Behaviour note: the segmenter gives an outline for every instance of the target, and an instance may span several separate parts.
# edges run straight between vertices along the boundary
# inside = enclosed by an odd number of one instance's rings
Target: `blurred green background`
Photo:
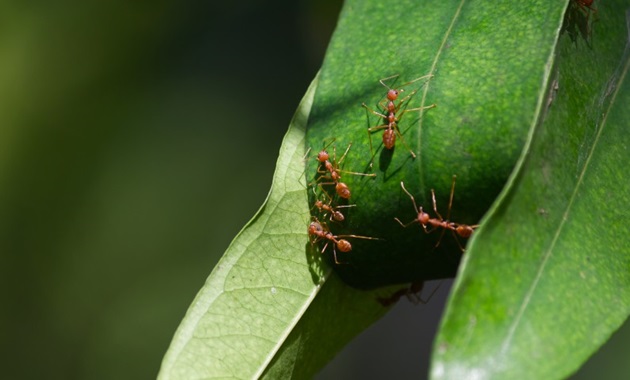
[[[117,1],[3,2],[0,6],[0,265],[2,304],[0,313],[2,377],[33,379],[131,379],[154,378],[170,341],[187,307],[232,239],[261,206],[269,190],[280,144],[294,111],[319,67],[338,14],[340,1],[213,2],[160,0],[139,2]]]
[[[3,2],[0,6],[0,272],[2,295],[0,314],[1,361],[3,378],[38,379],[154,379],[171,338],[192,299],[234,236],[257,211],[269,190],[280,143],[297,104],[318,69],[341,5],[340,0],[208,2],[159,0],[148,2],[101,1]],[[321,379],[389,375],[412,378],[426,371],[428,351],[449,286],[446,282],[428,307],[400,303],[379,323],[365,332],[319,375]]]

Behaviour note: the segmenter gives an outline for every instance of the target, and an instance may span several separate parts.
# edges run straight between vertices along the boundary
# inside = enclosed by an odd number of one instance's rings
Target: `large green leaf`
[[[627,75],[630,64],[630,18],[623,8],[627,3],[623,1],[598,2],[598,11],[587,30],[574,24],[585,22],[573,7],[569,9],[565,34],[559,38],[555,68],[546,106],[520,169],[470,246],[467,258],[461,268],[435,346],[436,350],[432,367],[433,378],[462,378],[474,374],[476,378],[561,378],[573,373],[626,319],[630,311],[630,246],[627,233],[630,217],[626,209],[630,201],[628,157],[630,146],[627,127],[630,119],[630,81]]]

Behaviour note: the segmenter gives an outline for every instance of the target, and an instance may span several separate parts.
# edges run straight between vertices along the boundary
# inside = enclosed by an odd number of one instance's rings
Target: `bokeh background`
[[[1,2],[0,7],[0,282],[2,293],[0,312],[0,362],[4,379],[148,379],[156,377],[161,359],[185,311],[229,243],[262,204],[268,192],[282,138],[297,104],[320,66],[341,5],[340,0],[260,1],[221,2],[160,0],[131,2],[117,1]],[[426,372],[428,350],[451,282],[445,281],[428,306],[415,306],[403,301],[381,321],[361,335],[319,374],[318,378],[371,378],[389,376],[413,379]],[[623,350],[613,348],[600,355],[605,366],[622,362]]]

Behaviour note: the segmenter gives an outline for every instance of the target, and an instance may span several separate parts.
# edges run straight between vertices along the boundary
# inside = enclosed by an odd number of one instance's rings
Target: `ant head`
[[[308,229],[308,233],[311,235],[316,235],[322,232],[323,231],[323,227],[322,226],[319,222],[315,221],[311,222]]]
[[[350,252],[352,249],[351,243],[348,241],[344,239],[340,239],[337,243],[337,248],[342,252]]]
[[[397,100],[399,93],[399,91],[394,89],[390,89],[387,94],[387,96],[388,100],[392,101]]]
[[[319,152],[317,156],[318,161],[322,163],[328,160],[329,159],[329,155],[327,151],[325,150],[323,150]]]

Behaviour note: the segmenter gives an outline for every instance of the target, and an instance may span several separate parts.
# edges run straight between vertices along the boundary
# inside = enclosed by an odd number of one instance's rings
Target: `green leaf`
[[[564,378],[572,373],[619,328],[630,312],[630,243],[627,232],[630,216],[626,210],[630,200],[628,156],[630,147],[627,128],[630,117],[630,82],[627,75],[630,67],[630,18],[624,1],[597,2],[598,12],[589,21],[571,2],[564,34],[559,38],[552,82],[549,86],[549,96],[518,171],[470,245],[453,290],[435,347],[432,368],[432,378]]]

